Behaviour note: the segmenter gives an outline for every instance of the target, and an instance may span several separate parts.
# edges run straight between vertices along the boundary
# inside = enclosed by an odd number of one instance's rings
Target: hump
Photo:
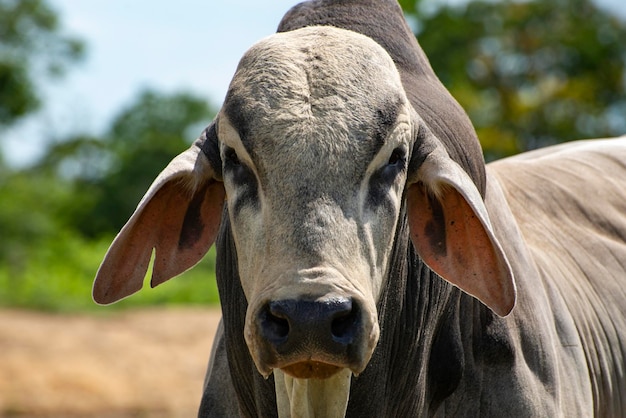
[[[401,9],[396,0],[312,0],[295,5],[283,18],[278,27],[278,32],[285,32],[316,25],[337,27],[360,33],[371,38],[384,48],[394,61],[402,79],[402,83],[408,98],[414,108],[435,135],[442,141],[451,157],[466,170],[483,196],[485,188],[485,166],[481,148],[474,129],[467,115],[439,80],[432,69],[427,58],[407,24]]]
[[[279,25],[278,32],[289,31],[306,26],[317,25],[339,27],[363,34],[373,39],[387,51],[399,68],[414,71],[424,76],[435,76],[424,53],[417,45],[415,37],[406,24],[400,7],[395,0],[345,0],[341,1],[333,0],[314,0],[297,4],[286,14]]]

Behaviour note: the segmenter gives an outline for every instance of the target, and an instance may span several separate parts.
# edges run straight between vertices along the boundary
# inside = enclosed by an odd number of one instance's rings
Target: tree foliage
[[[52,8],[43,0],[0,0],[0,128],[8,126],[20,118],[36,110],[41,102],[40,87],[35,80],[48,76],[57,76],[63,74],[68,67],[83,56],[84,49],[82,41],[63,34],[58,16]]]
[[[122,227],[151,183],[162,169],[178,154],[188,147],[190,143],[210,121],[214,114],[206,101],[187,93],[163,94],[152,91],[145,91],[128,107],[118,114],[107,133],[102,138],[79,136],[60,142],[51,148],[37,170],[50,172],[54,176],[72,180],[78,201],[68,207],[65,212],[72,213],[73,224],[81,234],[92,237],[106,233],[114,233]]]
[[[115,118],[109,130],[102,136],[77,135],[52,145],[40,163],[31,168],[14,171],[0,164],[0,296],[0,305],[59,310],[85,309],[93,305],[89,296],[92,280],[112,238],[125,222],[152,181],[173,157],[188,147],[191,141],[212,118],[213,113],[206,101],[185,93],[165,94],[148,91],[142,93]],[[218,300],[211,266],[215,257],[208,257],[201,267],[155,292],[145,292],[120,306],[178,302],[205,303]]]
[[[551,144],[580,138],[613,136],[626,133],[626,23],[588,0],[477,1],[428,9],[425,1],[402,0],[403,9],[417,21],[417,36],[436,73],[470,115],[488,158],[500,157]]]
[[[0,261],[10,258],[22,263],[28,248],[61,231],[71,231],[87,238],[114,234],[122,227],[153,180],[173,157],[188,147],[194,135],[198,135],[203,125],[208,124],[213,114],[206,101],[185,93],[169,95],[146,91],[116,117],[109,131],[102,137],[79,135],[51,145],[44,158],[34,167],[14,172],[0,165],[0,198],[3,203],[0,207]]]
[[[72,189],[59,182],[54,178],[27,171],[8,173],[0,178],[0,265],[7,264],[11,269],[18,270],[29,263],[28,254],[29,250],[42,244],[46,239],[67,227],[67,219],[64,213],[64,207],[72,203]]]

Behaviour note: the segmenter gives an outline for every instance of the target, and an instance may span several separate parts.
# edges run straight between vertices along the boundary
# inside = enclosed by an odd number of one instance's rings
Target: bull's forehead
[[[310,175],[319,179],[322,170],[329,177],[354,178],[381,148],[406,101],[395,65],[385,50],[368,37],[350,31],[329,27],[313,27],[271,36],[252,47],[243,57],[229,89],[224,108],[224,114],[238,133],[243,146],[254,161],[260,175],[271,175],[272,170],[279,169],[283,177],[290,171],[290,167],[297,167],[299,175]],[[287,160],[280,164],[282,158]]]

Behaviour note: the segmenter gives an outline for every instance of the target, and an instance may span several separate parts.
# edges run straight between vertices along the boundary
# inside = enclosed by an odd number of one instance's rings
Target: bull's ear
[[[454,161],[450,158],[445,149],[431,133],[427,132],[419,138],[414,151],[424,153],[411,161],[418,161],[419,167],[410,167],[410,176],[407,186],[407,202],[411,239],[422,260],[436,273],[449,282],[477,298],[498,315],[505,316],[513,309],[516,297],[516,289],[512,271],[506,256],[496,238],[481,195],[468,174]]]
[[[99,304],[109,304],[132,294],[141,289],[153,250],[155,255],[151,284],[154,287],[192,267],[204,256],[215,240],[220,223],[225,194],[222,181],[217,173],[222,167],[214,167],[202,150],[207,148],[205,142],[211,140],[205,137],[197,141],[186,151],[174,158],[151,186],[133,214],[112,243],[96,275],[93,290],[93,298]]]

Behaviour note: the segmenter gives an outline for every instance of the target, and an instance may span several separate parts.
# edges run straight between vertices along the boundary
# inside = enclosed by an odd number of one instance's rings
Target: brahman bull
[[[568,144],[526,154],[485,166],[477,138],[468,118],[438,80],[395,3],[390,0],[317,0],[296,6],[283,18],[278,33],[255,44],[242,58],[218,116],[191,148],[175,158],[156,180],[110,248],[98,272],[93,293],[97,303],[111,303],[139,290],[154,249],[153,287],[196,264],[215,241],[217,248],[217,277],[224,319],[215,341],[200,410],[200,416],[361,417],[459,416],[484,417],[613,417],[626,415],[626,138]]]

